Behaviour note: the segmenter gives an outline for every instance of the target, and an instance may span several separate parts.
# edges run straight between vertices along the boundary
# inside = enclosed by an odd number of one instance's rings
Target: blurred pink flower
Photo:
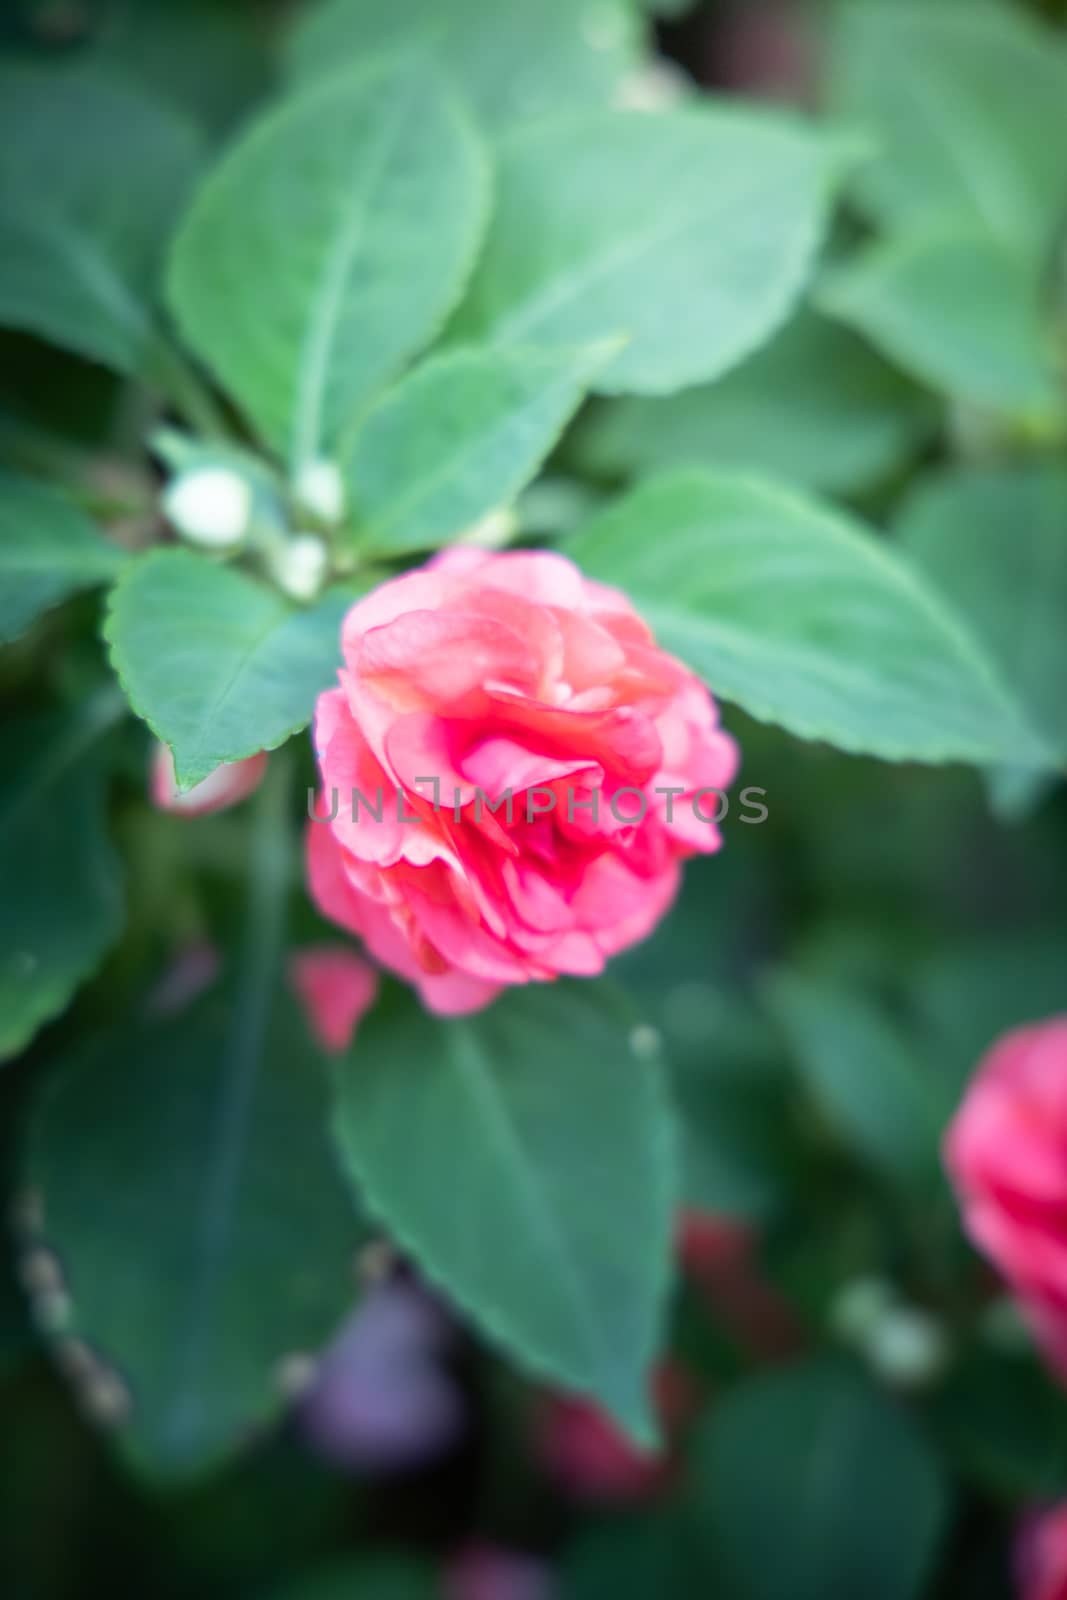
[[[757,1253],[757,1238],[751,1227],[734,1219],[687,1210],[681,1216],[678,1232],[678,1256],[683,1271],[705,1303],[710,1318],[741,1345],[761,1357],[774,1358],[794,1353],[803,1343],[802,1331],[788,1302],[764,1276]]]
[[[753,1235],[750,1226],[735,1219],[691,1210],[683,1211],[679,1222],[677,1247],[680,1264],[685,1272],[694,1276],[734,1268],[749,1261],[753,1246]]]
[[[418,1465],[450,1448],[464,1426],[464,1406],[460,1390],[445,1368],[444,1357],[449,1338],[449,1322],[436,1304],[414,1284],[396,1280],[367,1291],[362,1302],[325,1353],[313,1383],[298,1407],[298,1424],[304,1437],[321,1455],[338,1466],[371,1471],[392,1471]]]
[[[574,1498],[603,1503],[633,1503],[653,1498],[669,1483],[674,1465],[671,1445],[698,1408],[695,1385],[682,1368],[668,1364],[658,1371],[655,1382],[657,1409],[667,1443],[662,1450],[643,1451],[633,1444],[605,1412],[590,1400],[553,1394],[545,1400],[538,1422],[536,1451],[549,1475]]]
[[[989,1256],[1020,1301],[1024,1313],[1056,1374],[1067,1383],[1067,1016],[1014,1030],[1001,1037],[980,1063],[945,1138],[945,1159],[971,1239]]]
[[[241,761],[220,765],[202,781],[184,794],[177,792],[173,759],[170,749],[160,742],[155,748],[151,764],[150,797],[156,807],[165,811],[193,816],[202,815],[226,809],[245,799],[258,787],[266,771],[268,755],[263,751]]]
[[[341,686],[320,696],[314,734],[324,795],[309,826],[310,891],[321,912],[363,939],[377,960],[416,985],[429,1008],[446,1014],[476,1010],[507,985],[601,972],[608,957],[648,935],[674,899],[683,858],[720,848],[716,797],[735,775],[737,754],[701,681],[659,647],[624,595],[587,579],[564,556],[543,551],[499,553],[456,547],[418,571],[391,580],[354,604],[343,625]],[[353,788],[367,799],[354,808]]]
[[[373,1004],[377,994],[378,984],[377,974],[362,958],[343,946],[318,946],[297,951],[290,957],[289,968],[290,981],[305,1009],[312,1032],[328,1053],[339,1054],[348,1048],[360,1020]]]
[[[1067,1600],[1067,1502],[1032,1512],[1021,1524],[1016,1545],[1016,1570],[1020,1600]]]
[[[548,1566],[534,1557],[484,1544],[473,1544],[451,1560],[445,1575],[444,1592],[446,1600],[553,1600],[557,1590]]]

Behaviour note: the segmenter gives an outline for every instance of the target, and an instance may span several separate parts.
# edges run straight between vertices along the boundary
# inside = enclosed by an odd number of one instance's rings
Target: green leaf
[[[182,1018],[97,1039],[67,1065],[37,1127],[29,1172],[43,1194],[46,1239],[59,1253],[73,1307],[68,1332],[86,1341],[129,1390],[131,1407],[123,1441],[139,1463],[164,1476],[207,1468],[283,1409],[279,1367],[286,1355],[312,1353],[323,1343],[353,1297],[352,1261],[360,1233],[325,1137],[326,1076],[301,1020],[271,970],[267,996],[215,998]]]
[[[941,944],[915,966],[913,1003],[929,1035],[928,1056],[937,1060],[951,1090],[961,1096],[980,1059],[997,1037],[1009,1030],[1064,1011],[1064,974],[1067,970],[1067,932],[1052,892],[1049,927],[1022,930],[1016,927],[953,944]]]
[[[510,134],[499,147],[498,200],[483,257],[451,330],[458,339],[514,344],[575,345],[622,335],[629,342],[603,370],[596,387],[605,392],[662,393],[717,376],[755,349],[784,320],[802,289],[822,232],[834,165],[841,156],[798,121],[770,113],[709,108],[654,115],[595,113],[555,119]]]
[[[670,991],[660,1017],[671,1068],[671,1083],[679,1113],[682,1199],[685,1208],[707,1215],[760,1220],[781,1212],[790,1202],[794,1162],[790,1142],[789,1117],[782,1114],[789,1092],[789,1080],[769,1051],[777,1044],[770,1029],[761,1029],[738,1002],[736,993],[691,981]]]
[[[1053,1387],[1037,1363],[1020,1353],[1010,1357],[979,1348],[969,1353],[950,1374],[932,1401],[932,1420],[951,1451],[957,1466],[994,1493],[1038,1502],[1059,1500],[1067,1489],[1067,1401]]]
[[[916,1047],[868,997],[845,985],[808,979],[798,974],[781,973],[767,986],[767,1000],[788,1041],[792,1056],[811,1094],[834,1129],[856,1154],[912,1196],[940,1180],[939,1147],[941,1134],[953,1106],[943,1079],[932,1073]]]
[[[313,1571],[270,1590],[265,1600],[441,1600],[442,1591],[433,1567],[406,1557],[379,1555],[339,1561],[326,1568]]]
[[[1067,584],[1067,471],[1053,464],[944,472],[920,482],[897,518],[895,530],[902,547],[935,588],[952,600],[1058,759],[1057,766],[1067,765]]]
[[[908,236],[875,246],[828,276],[818,298],[822,308],[860,332],[916,377],[951,396],[994,413],[1038,422],[1063,412],[1054,375],[1051,336],[1043,318],[1039,275],[1022,257],[973,227],[941,227],[936,231]]]
[[[0,991],[0,1061],[19,1052],[41,1025],[60,1013],[123,930],[122,872],[106,831],[106,777],[98,741],[122,712],[122,700],[114,690],[103,690],[68,714],[50,714],[7,726],[0,794]]]
[[[20,1365],[33,1349],[33,1336],[27,1320],[24,1297],[13,1279],[9,1265],[5,1262],[0,1279],[0,1382],[6,1380]]]
[[[342,447],[362,407],[431,337],[457,298],[481,236],[487,201],[486,157],[464,111],[427,64],[408,60],[382,63],[317,87],[264,116],[242,137],[200,190],[175,243],[169,275],[169,300],[186,338],[271,444],[285,453],[293,470]]]
[[[60,1013],[122,931],[123,909],[120,863],[107,836],[105,771],[97,745],[122,712],[121,696],[109,687],[69,713],[51,714],[8,726],[4,738],[0,782],[0,880],[5,888],[0,903],[0,1061],[20,1051],[42,1024]]]
[[[625,397],[603,405],[579,433],[571,454],[584,470],[598,476],[629,478],[671,467],[702,466],[765,472],[830,492],[851,493],[878,481],[916,450],[932,430],[935,409],[926,396],[847,329],[803,308],[770,343],[716,383],[689,388],[669,397]]]
[[[729,846],[724,853],[687,862],[681,891],[670,913],[646,941],[614,958],[610,975],[661,1036],[680,1127],[681,1196],[684,1207],[706,1213],[764,1219],[790,1202],[789,1120],[782,1112],[790,1088],[775,1032],[738,988],[734,952],[762,936],[764,895],[750,863]]]
[[[886,0],[880,4],[842,6],[832,74],[837,109],[878,135],[877,155],[856,171],[855,192],[874,216],[894,227],[940,222],[953,214],[972,219],[1007,245],[1046,244],[1064,196],[1060,138],[1067,98],[1067,51],[1061,38],[1016,7],[979,0],[955,7],[910,0]]]
[[[707,1215],[762,1219],[780,1209],[788,1199],[789,1153],[783,1135],[780,1085],[758,1071],[754,1082],[745,1083],[740,1059],[720,1060],[721,1043],[718,1035],[708,1028],[702,1072],[694,1062],[673,1076],[682,1127],[682,1199],[687,1208]]]
[[[183,790],[194,786],[218,766],[279,745],[310,721],[317,695],[332,683],[340,663],[340,625],[356,591],[333,589],[314,607],[301,611],[289,605],[272,590],[233,569],[182,550],[162,550],[131,564],[112,592],[105,631],[114,664],[134,710],[173,751],[178,783]]]
[[[563,1554],[560,1594],[561,1600],[634,1600],[683,1600],[702,1591],[701,1577],[681,1514],[678,1501],[649,1510],[628,1507],[625,1516],[586,1519]]]
[[[108,7],[94,41],[96,55],[150,87],[153,92],[172,101],[214,134],[233,125],[273,85],[273,43],[268,30],[257,28],[255,19],[238,9],[196,2],[176,7],[168,0],[116,0]]]
[[[256,805],[247,936],[233,990],[210,995],[180,1017],[133,1024],[87,1043],[58,1074],[33,1123],[27,1174],[42,1196],[45,1238],[60,1258],[72,1307],[67,1332],[86,1342],[105,1371],[115,1371],[129,1402],[120,1437],[133,1460],[158,1476],[181,1476],[210,1467],[278,1413],[286,1400],[278,1371],[286,1356],[316,1351],[353,1298],[352,1260],[361,1231],[330,1150],[326,1125],[326,1069],[286,988],[280,970],[289,869],[285,777],[274,767]]]
[[[0,470],[0,644],[12,640],[43,612],[83,588],[106,582],[117,575],[125,559],[125,552],[101,538],[92,522],[70,501],[54,488]]]
[[[589,574],[625,588],[663,643],[705,677],[713,691],[761,720],[779,724],[798,736],[889,759],[1042,762],[1043,746],[958,618],[885,543],[845,516],[768,482],[693,472],[661,477],[629,494],[571,540],[567,551]]]
[[[495,127],[557,112],[568,105],[607,104],[623,76],[637,58],[638,30],[628,0],[541,0],[533,7],[525,0],[451,0],[402,0],[384,6],[377,0],[336,0],[304,11],[292,36],[289,54],[298,82],[395,48],[420,47],[433,52],[465,92],[482,121]]]
[[[675,1199],[673,1123],[658,1060],[632,1047],[628,1017],[602,985],[568,982],[509,993],[477,1016],[442,1021],[422,1012],[409,997],[393,997],[362,1023],[357,1051],[341,1068],[336,1130],[343,1158],[374,1211],[425,1271],[527,1370],[597,1399],[636,1437],[649,1442],[654,1433],[645,1383],[657,1350],[669,1277]]]
[[[124,372],[141,363],[151,331],[151,309],[161,251],[201,158],[200,138],[178,113],[102,68],[47,68],[7,65],[0,72],[0,324],[26,331]]]
[[[697,1440],[694,1472],[701,1533],[716,1585],[747,1600],[817,1600],[862,1595],[865,1600],[917,1600],[925,1591],[947,1524],[948,1490],[939,1463],[908,1413],[843,1364],[819,1360],[749,1379],[718,1400]]]
[[[384,556],[438,547],[456,538],[488,512],[511,503],[538,468],[581,401],[586,380],[605,357],[604,349],[562,352],[499,349],[450,351],[430,358],[405,379],[371,411],[359,431],[347,469],[349,505],[356,524],[358,547]]]

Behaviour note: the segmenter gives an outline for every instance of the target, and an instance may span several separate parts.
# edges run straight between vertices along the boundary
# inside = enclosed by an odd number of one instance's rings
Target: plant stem
[[[230,438],[231,432],[221,407],[193,365],[165,334],[157,332],[152,341],[147,360],[147,369],[150,380],[157,385],[165,397],[188,424],[206,438]]]

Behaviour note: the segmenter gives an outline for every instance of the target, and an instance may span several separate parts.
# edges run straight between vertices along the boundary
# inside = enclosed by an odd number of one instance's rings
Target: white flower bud
[[[304,602],[314,599],[319,593],[329,568],[329,552],[323,540],[311,534],[298,534],[279,547],[271,556],[271,568],[274,578],[285,593],[293,599]]]
[[[488,513],[476,523],[467,528],[459,537],[458,543],[492,549],[499,548],[509,543],[518,532],[519,522],[516,512],[511,508],[500,508]]]
[[[343,516],[345,505],[344,482],[339,468],[333,461],[320,458],[307,463],[300,471],[294,489],[295,497],[301,509],[313,517],[330,526],[337,524]]]
[[[623,77],[616,90],[613,103],[619,109],[647,112],[658,112],[678,104],[682,101],[691,85],[685,74],[671,62],[653,61],[631,70]]]
[[[248,532],[252,514],[253,495],[251,486],[240,474],[225,466],[203,466],[181,473],[166,487],[162,502],[167,520],[185,540],[208,548],[223,549],[238,545]]]
[[[629,1036],[629,1043],[632,1053],[640,1060],[655,1059],[659,1054],[662,1042],[659,1030],[647,1023],[640,1023],[632,1029]]]
[[[894,1299],[894,1290],[886,1280],[874,1277],[861,1277],[848,1282],[839,1290],[830,1307],[829,1324],[835,1335],[845,1344],[856,1346],[864,1344],[880,1321],[890,1312]]]
[[[892,1310],[876,1324],[864,1342],[864,1353],[873,1372],[888,1384],[900,1389],[913,1390],[927,1386],[942,1373],[949,1355],[948,1341],[942,1324],[927,1312],[915,1307],[902,1306]]]

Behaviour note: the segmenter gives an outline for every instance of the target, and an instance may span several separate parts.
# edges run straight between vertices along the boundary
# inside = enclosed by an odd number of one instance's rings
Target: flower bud
[[[890,1313],[894,1302],[893,1288],[886,1280],[875,1277],[860,1277],[843,1284],[830,1305],[829,1321],[832,1331],[844,1343],[854,1347],[864,1345],[882,1320]]]
[[[273,550],[270,557],[271,572],[279,586],[291,599],[307,603],[317,597],[328,571],[329,553],[324,542],[314,534],[298,534]]]
[[[472,545],[487,549],[496,549],[508,544],[516,535],[519,530],[519,519],[513,508],[499,508],[488,513],[477,522],[465,530],[459,542],[466,545]]]
[[[928,1386],[943,1372],[949,1353],[948,1341],[941,1323],[927,1312],[917,1307],[901,1306],[891,1310],[876,1323],[864,1341],[864,1353],[873,1372],[891,1386],[906,1390],[916,1390]]]
[[[641,65],[628,72],[617,87],[613,103],[620,109],[647,112],[658,112],[678,104],[685,98],[690,82],[684,72],[672,63],[664,60],[654,60]]]
[[[149,993],[146,1005],[147,1013],[154,1017],[173,1017],[181,1014],[203,993],[212,986],[219,974],[222,964],[218,949],[207,940],[187,943],[174,954],[164,972]]]
[[[227,549],[239,545],[246,535],[252,518],[253,494],[251,486],[240,474],[225,466],[202,466],[180,473],[165,489],[162,501],[164,513],[172,527],[188,542],[212,549]]]
[[[300,508],[310,516],[331,527],[342,519],[345,507],[344,483],[339,467],[328,459],[319,458],[309,462],[299,471],[294,490],[295,498]]]
[[[267,755],[262,752],[240,761],[220,765],[202,781],[183,794],[178,791],[172,754],[167,746],[158,744],[153,757],[150,778],[150,796],[154,805],[160,810],[187,815],[203,815],[226,809],[246,798],[258,787],[266,771]]]
[[[375,972],[357,953],[342,946],[315,946],[295,952],[290,958],[288,971],[290,983],[305,1009],[311,1031],[325,1050],[332,1054],[343,1053],[350,1045],[359,1021],[373,1004],[377,994],[377,977]]]

